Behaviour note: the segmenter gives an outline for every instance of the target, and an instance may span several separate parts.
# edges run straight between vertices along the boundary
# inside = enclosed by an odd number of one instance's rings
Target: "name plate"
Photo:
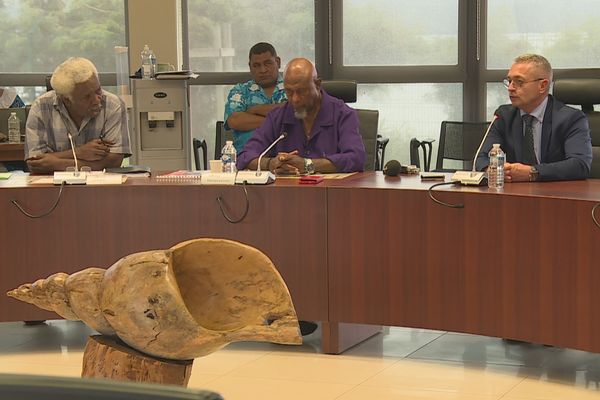
[[[217,173],[211,172],[202,175],[201,184],[204,185],[235,185],[236,173]]]

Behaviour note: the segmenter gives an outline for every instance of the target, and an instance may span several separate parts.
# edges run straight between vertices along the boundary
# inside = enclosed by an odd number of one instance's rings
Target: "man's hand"
[[[31,173],[44,173],[51,172],[57,170],[64,170],[64,168],[61,168],[65,162],[65,160],[57,157],[52,153],[45,153],[32,157],[27,160],[27,165]]]
[[[246,112],[251,114],[258,115],[265,117],[268,113],[269,112],[274,109],[282,106],[286,103],[282,103],[266,104],[255,105],[248,108],[247,108]]]
[[[505,163],[504,169],[505,171],[505,182],[527,182],[530,180],[530,176],[531,166],[529,165],[518,163]]]
[[[252,106],[245,111],[241,111],[233,112],[228,118],[226,122],[229,127],[236,130],[244,131],[256,129],[261,125],[269,111],[282,106],[286,103],[277,103],[275,104],[268,104]]]
[[[115,143],[104,140],[98,139],[94,139],[81,146],[76,148],[76,154],[79,159],[89,161],[98,161],[104,159],[110,152],[110,147]]]
[[[304,159],[298,155],[298,150],[293,151],[288,153],[280,152],[277,156],[272,159],[270,163],[270,167],[276,174],[297,175],[304,172]]]

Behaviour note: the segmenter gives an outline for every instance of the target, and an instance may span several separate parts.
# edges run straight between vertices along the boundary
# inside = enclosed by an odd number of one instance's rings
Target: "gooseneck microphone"
[[[70,184],[86,184],[87,180],[87,173],[80,171],[79,170],[78,160],[76,155],[75,148],[72,136],[68,131],[67,135],[70,142],[72,152],[75,165],[74,171],[68,170],[72,167],[68,167],[66,171],[54,171],[53,182],[55,185]]]
[[[477,186],[484,183],[485,173],[476,171],[476,162],[482,147],[487,138],[492,126],[499,117],[497,113],[495,113],[474,155],[473,159],[473,163],[471,171],[457,171],[451,176],[451,181],[465,185],[473,185]]]
[[[286,132],[282,132],[260,155],[258,158],[258,165],[256,171],[250,170],[238,171],[235,178],[235,183],[252,184],[268,184],[273,182],[276,178],[274,174],[269,171],[261,171],[260,167],[263,156],[268,153],[270,149],[272,149],[275,144],[287,137],[288,134]]]
[[[69,139],[71,146],[71,148],[75,165],[75,167],[74,176],[78,176],[79,174],[78,160],[76,155],[75,148],[72,136],[70,132],[67,132],[67,135]]]
[[[287,132],[282,132],[279,137],[270,144],[260,155],[258,159],[258,164],[256,172],[257,177],[261,174],[261,161],[263,157],[263,156],[267,154],[271,148],[273,148],[275,144],[287,137]]]
[[[483,145],[494,123],[499,117],[496,111],[475,153],[473,160],[473,165],[471,171],[456,171],[452,176],[450,182],[442,182],[431,186],[428,190],[429,197],[436,203],[446,207],[459,209],[464,207],[464,203],[451,204],[438,199],[433,194],[433,189],[445,185],[461,184],[464,185],[480,185],[484,183],[485,173],[476,171],[476,161]]]
[[[482,147],[490,131],[492,126],[494,123],[499,117],[497,113],[495,113],[484,135],[476,152],[475,153],[473,160],[472,168],[472,172],[476,172],[476,161],[478,157]]]

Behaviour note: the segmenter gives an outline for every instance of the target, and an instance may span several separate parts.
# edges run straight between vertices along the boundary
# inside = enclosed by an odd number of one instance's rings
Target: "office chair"
[[[359,131],[362,137],[366,152],[365,171],[382,170],[384,161],[385,151],[389,138],[384,138],[377,134],[379,114],[379,110],[356,109],[359,121]],[[322,88],[329,94],[342,100],[347,103],[356,102],[357,94],[357,82],[349,80],[336,80],[332,81],[322,81]]]
[[[224,121],[216,121],[215,150],[215,155],[214,159],[216,160],[221,158],[221,152],[227,140],[233,140],[233,131],[225,128]]]
[[[78,400],[82,399],[91,400],[223,400],[222,396],[214,392],[199,390],[191,390],[176,386],[159,385],[146,383],[128,382],[104,379],[94,379],[63,377],[31,375],[0,374],[0,399],[36,400],[40,399],[49,400]]]
[[[203,170],[201,169],[208,170],[207,152],[208,150],[206,141],[203,139],[193,138],[193,146],[195,166],[195,170]],[[200,149],[202,149],[202,158],[203,164],[200,163]]]
[[[46,76],[45,77],[45,84],[47,92],[48,92],[54,89],[53,88],[51,84],[51,81],[52,75],[48,75]]]
[[[454,172],[459,169],[462,170],[471,170],[473,163],[473,158],[490,122],[465,122],[443,121],[441,125],[435,171],[444,172]],[[424,162],[426,169],[429,165],[431,156],[431,144],[432,140],[420,141],[414,138],[415,142],[411,141],[411,164],[416,165],[413,158],[418,158],[418,151],[412,150],[413,146],[417,147],[417,142],[424,152]],[[461,161],[461,166],[457,168],[445,166],[445,161]],[[428,155],[425,146],[429,149]]]
[[[436,140],[431,140],[433,139],[419,141],[419,140],[413,137],[410,141],[410,164],[415,166],[421,170],[421,164],[420,160],[419,149],[421,149],[423,156],[423,167],[422,171],[429,172],[430,170],[432,154],[432,143]]]
[[[553,92],[553,96],[565,104],[580,105],[582,110],[588,118],[591,135],[592,145],[592,164],[590,174],[590,178],[600,178],[600,111],[594,111],[594,104],[600,104],[600,79],[557,79],[554,84]]]

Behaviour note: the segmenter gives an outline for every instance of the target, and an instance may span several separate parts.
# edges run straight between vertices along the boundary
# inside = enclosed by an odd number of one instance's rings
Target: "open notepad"
[[[175,171],[166,173],[156,176],[157,179],[162,180],[200,180],[203,173],[202,171],[180,170]]]

